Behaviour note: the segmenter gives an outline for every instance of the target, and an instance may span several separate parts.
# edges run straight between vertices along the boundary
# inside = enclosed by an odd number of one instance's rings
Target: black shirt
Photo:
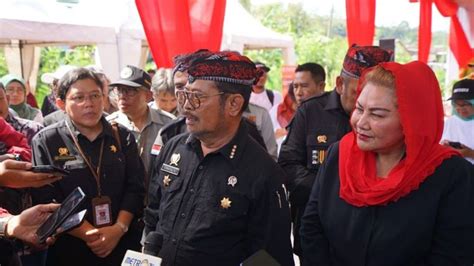
[[[258,250],[264,249],[274,257],[283,265],[293,265],[290,240],[290,223],[288,206],[282,185],[284,173],[269,156],[253,139],[248,136],[246,124],[241,123],[236,136],[222,148],[203,157],[200,141],[188,133],[183,134],[170,140],[160,153],[154,175],[151,181],[149,193],[149,204],[145,211],[145,233],[148,234],[144,249],[151,253],[157,253],[163,260],[163,265],[238,265]],[[153,243],[149,236],[160,235],[156,239],[163,243]],[[147,245],[155,246],[155,250]]]
[[[307,202],[312,185],[317,172],[325,157],[328,146],[340,139],[351,130],[348,116],[344,111],[340,102],[340,95],[334,90],[331,92],[327,92],[322,95],[311,98],[307,100],[298,108],[296,113],[289,125],[288,134],[281,148],[278,161],[287,174],[289,179],[288,186],[290,193],[290,201],[293,205],[304,206]]]
[[[458,156],[445,159],[426,180],[422,182],[418,188],[396,201],[383,206],[356,207],[344,201],[339,195],[340,186],[339,167],[339,143],[335,143],[331,148],[326,162],[319,171],[302,220],[301,237],[305,261],[302,265],[369,266],[385,265],[383,266],[461,265],[473,265],[474,237],[474,168],[465,160]]]
[[[102,195],[109,196],[112,203],[112,219],[114,223],[120,210],[124,210],[139,216],[143,209],[144,191],[143,182],[144,170],[133,135],[124,128],[119,127],[120,147],[114,136],[113,130],[109,123],[103,117],[100,122],[103,126],[103,130],[95,140],[91,141],[75,129],[68,115],[66,119],[46,128],[39,132],[33,140],[33,165],[54,165],[69,170],[70,174],[51,186],[46,186],[33,190],[33,198],[36,203],[48,203],[54,199],[60,203],[75,187],[80,186],[86,195],[86,199],[81,209],[85,208],[89,209],[86,218],[93,225],[91,200],[98,195],[96,180],[80,155],[66,126],[66,120],[85,154],[96,168],[98,164],[101,144],[104,140],[104,146],[101,173],[101,185]],[[90,251],[82,240],[83,246],[78,250],[71,251],[66,240],[74,237],[61,237],[53,248],[62,250],[56,253],[66,255],[73,251],[77,256],[91,255]]]
[[[340,102],[340,96],[335,89],[331,92],[327,92],[319,96],[312,97],[305,101],[298,108],[293,118],[288,127],[288,134],[282,145],[279,156],[278,162],[288,175],[288,182],[286,183],[289,190],[291,206],[292,218],[294,225],[293,233],[294,235],[294,252],[301,257],[301,248],[299,238],[299,229],[302,216],[316,175],[320,166],[325,159],[328,147],[333,143],[340,139],[351,130],[348,116],[345,112]]]

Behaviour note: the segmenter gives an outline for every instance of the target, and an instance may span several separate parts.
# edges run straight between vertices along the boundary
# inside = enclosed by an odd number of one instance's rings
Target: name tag
[[[163,163],[161,169],[162,171],[172,174],[176,176],[179,174],[180,170],[178,167],[176,167]]]
[[[121,266],[157,266],[161,265],[162,258],[161,260],[161,258],[145,254],[130,250],[126,250],[128,251],[126,252],[123,260]]]
[[[81,156],[77,156],[76,158],[75,156],[75,160],[67,161],[65,162],[64,167],[65,169],[70,170],[79,169],[83,169],[87,167],[87,166]]]

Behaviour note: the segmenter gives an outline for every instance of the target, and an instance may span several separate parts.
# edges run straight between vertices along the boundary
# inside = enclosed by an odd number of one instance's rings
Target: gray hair
[[[159,68],[156,72],[152,79],[152,84],[151,89],[154,94],[159,94],[163,92],[172,94],[173,96],[175,93],[174,89],[173,76],[172,69],[168,68]]]

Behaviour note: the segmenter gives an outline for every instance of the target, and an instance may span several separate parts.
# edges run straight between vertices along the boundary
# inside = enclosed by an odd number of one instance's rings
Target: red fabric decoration
[[[376,153],[361,151],[357,146],[355,134],[352,132],[343,137],[339,147],[340,197],[348,203],[359,207],[364,206],[385,205],[395,201],[407,195],[412,191],[418,189],[420,185],[445,159],[458,154],[454,149],[443,146],[439,144],[443,129],[443,111],[440,88],[433,72],[427,65],[418,61],[403,65],[393,62],[379,64],[385,69],[391,72],[395,77],[397,102],[400,119],[405,137],[406,151],[406,156],[398,165],[393,168],[386,178],[380,178],[376,176]],[[359,86],[358,92],[359,96],[361,89]]]
[[[431,27],[432,21],[432,6],[433,0],[420,0],[420,15],[419,28],[418,51],[418,60],[427,63],[428,61],[430,50],[432,35]]]
[[[157,67],[173,67],[172,59],[179,54],[189,53],[199,49],[219,50],[221,43],[226,0],[175,0],[171,1],[167,0],[136,0],[136,5],[141,18],[150,48]]]
[[[449,45],[452,52],[460,68],[465,68],[473,57],[474,59],[474,49],[471,48],[467,38],[463,29],[459,21],[457,16],[453,16],[451,20],[449,39]]]
[[[346,14],[347,20],[346,20],[348,40],[349,46],[353,44],[368,46],[373,44],[373,41],[375,29],[375,20],[376,0],[346,0]]]
[[[445,17],[451,17],[456,15],[457,14],[458,6],[454,1],[450,0],[434,0],[434,2],[439,12]]]
[[[449,46],[455,57],[460,68],[466,67],[468,63],[474,56],[474,49],[471,48],[464,31],[458,19],[457,15],[458,5],[452,0],[408,0],[411,2],[420,2],[420,17],[419,36],[418,49],[419,47],[418,57],[420,61],[427,62],[431,44],[431,23],[432,3],[434,2],[437,8],[442,15],[446,17],[451,17],[451,21],[449,41]]]

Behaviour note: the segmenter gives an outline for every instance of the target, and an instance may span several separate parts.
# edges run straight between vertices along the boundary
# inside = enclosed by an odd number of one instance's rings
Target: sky
[[[408,22],[411,27],[417,27],[419,23],[419,3],[409,3],[409,0],[376,0],[376,26],[395,26],[404,20]],[[276,2],[289,3],[301,2],[309,12],[319,15],[330,15],[332,6],[334,7],[334,16],[337,18],[345,18],[345,0],[252,0],[252,4],[256,5]],[[449,19],[441,16],[435,6],[433,4],[432,27],[432,31],[448,31],[449,27]]]

